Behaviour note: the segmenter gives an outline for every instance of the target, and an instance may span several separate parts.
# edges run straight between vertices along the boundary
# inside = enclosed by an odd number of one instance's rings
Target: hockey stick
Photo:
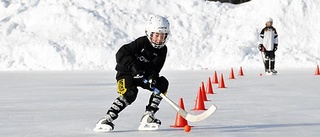
[[[262,50],[260,53],[261,53],[262,58],[265,70],[266,73],[267,67],[266,69],[266,64],[265,59],[263,55],[263,54]]]
[[[153,91],[156,94],[158,94],[167,102],[176,110],[179,115],[180,115],[188,121],[193,122],[198,122],[203,120],[210,116],[210,115],[214,113],[217,108],[215,105],[211,105],[206,111],[198,115],[192,115],[187,112],[181,108],[176,103],[170,99],[165,95],[162,93],[156,88],[154,88]],[[146,80],[144,80],[144,83],[148,83],[148,81]]]
[[[193,122],[198,122],[203,120],[210,116],[213,112],[214,113],[217,108],[215,105],[211,105],[209,108],[209,109],[202,113],[198,115],[192,115],[187,112],[181,108],[174,102],[171,100],[166,96],[162,93],[160,93],[160,96],[166,101],[176,110],[179,115],[180,115],[188,121]],[[156,87],[155,90],[157,90]]]

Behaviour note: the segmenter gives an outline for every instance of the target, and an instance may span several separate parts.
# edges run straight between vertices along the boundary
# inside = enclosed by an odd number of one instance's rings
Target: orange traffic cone
[[[210,94],[214,94],[211,81],[211,79],[209,76],[207,84],[207,89],[206,90],[207,92],[205,93]]]
[[[315,75],[320,75],[320,71],[319,66],[318,64],[317,67],[315,71]]]
[[[177,113],[176,116],[175,124],[170,126],[171,127],[177,128],[178,127],[185,127],[183,126],[188,125],[187,119],[186,121],[182,116]],[[184,111],[185,110],[183,100],[184,99],[180,98],[179,103],[180,109],[181,107]]]
[[[223,74],[221,74],[221,76],[218,88],[226,88],[224,81]]]
[[[204,93],[206,93],[205,86],[204,87],[204,82],[201,83],[201,88]]]
[[[204,85],[204,83],[203,81],[200,88],[202,97],[204,101],[211,101],[207,99],[206,93]]]
[[[212,84],[218,84],[219,83],[218,80],[217,72],[215,71],[214,73],[213,80]]]
[[[203,96],[202,98],[201,88],[199,88],[196,101],[194,109],[191,110],[206,110],[204,103]]]
[[[244,76],[243,71],[241,66],[238,74],[238,76]]]
[[[229,74],[229,79],[235,79],[233,68],[231,68],[230,75]]]

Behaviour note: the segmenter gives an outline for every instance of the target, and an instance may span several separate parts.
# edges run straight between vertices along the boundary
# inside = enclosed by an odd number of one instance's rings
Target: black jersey
[[[118,72],[118,76],[121,75],[131,75],[135,72],[133,71],[138,71],[142,70],[145,71],[146,76],[152,75],[155,74],[159,74],[159,73],[163,66],[166,59],[167,49],[166,45],[163,48],[159,49],[154,48],[151,44],[147,36],[143,36],[138,38],[130,43],[124,45],[120,48],[116,54],[116,63],[117,61],[116,69]]]

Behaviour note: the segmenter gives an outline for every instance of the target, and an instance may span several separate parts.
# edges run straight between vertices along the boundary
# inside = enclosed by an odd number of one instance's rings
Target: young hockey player
[[[137,86],[152,91],[155,87],[162,93],[166,94],[169,83],[165,77],[158,75],[163,66],[166,59],[167,50],[166,43],[170,32],[169,23],[167,19],[161,16],[152,16],[148,21],[147,26],[145,30],[146,36],[140,37],[128,44],[123,45],[116,54],[116,60],[117,64],[116,67],[117,73],[116,77],[117,83],[117,91],[119,95],[112,104],[110,108],[102,118],[97,123],[93,131],[100,132],[107,132],[114,129],[113,121],[118,118],[119,113],[136,100],[138,92]],[[140,122],[139,130],[157,130],[161,123],[162,122],[153,115],[160,109],[158,107],[162,98],[161,96],[153,92],[150,97],[149,102],[146,107],[145,113],[143,115]]]
[[[272,26],[273,24],[273,20],[272,18],[268,18],[266,22],[266,27],[262,29],[261,33],[260,34],[260,43],[258,47],[259,50],[264,54],[264,58],[265,70],[266,74],[276,74],[277,72],[275,69],[275,51],[277,51],[278,47],[278,35],[276,29]]]

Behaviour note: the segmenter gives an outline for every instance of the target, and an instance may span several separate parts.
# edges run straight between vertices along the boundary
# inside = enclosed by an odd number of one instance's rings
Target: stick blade
[[[215,105],[212,105],[208,108],[210,109],[208,109],[202,113],[198,115],[195,115],[187,114],[186,117],[184,117],[187,121],[194,122],[198,122],[203,120],[207,118],[215,112],[217,108]]]
[[[166,101],[176,110],[179,115],[180,115],[188,121],[193,122],[197,122],[201,121],[205,119],[211,115],[216,111],[217,107],[215,105],[211,105],[207,110],[202,113],[198,115],[192,115],[190,114],[186,111],[179,107],[179,105],[178,105],[174,102],[168,98],[168,97],[161,93],[160,96]]]

